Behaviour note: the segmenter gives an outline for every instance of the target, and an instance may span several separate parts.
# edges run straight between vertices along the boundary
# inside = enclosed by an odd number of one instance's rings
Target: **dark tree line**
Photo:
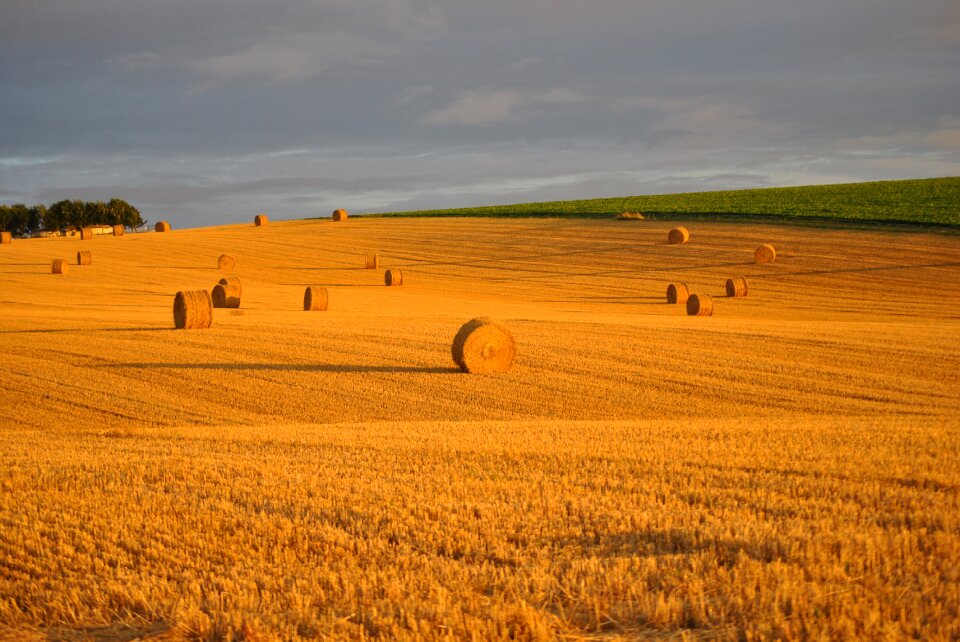
[[[123,225],[128,228],[136,228],[146,224],[139,211],[125,200],[113,198],[108,202],[99,201],[87,202],[76,200],[64,200],[56,202],[48,208],[41,204],[30,207],[23,204],[0,205],[0,230],[10,232],[16,236],[27,236],[40,230],[53,231],[62,231],[69,227],[81,228],[93,225]]]

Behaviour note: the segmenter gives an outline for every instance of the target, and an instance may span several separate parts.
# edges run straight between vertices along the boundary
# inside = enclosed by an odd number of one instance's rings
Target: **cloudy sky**
[[[336,207],[362,212],[815,183],[960,175],[960,1],[951,0],[170,0],[0,0],[0,202],[46,203],[66,198],[130,200],[151,220],[167,219],[181,227],[247,220],[261,211],[279,219],[327,214]]]

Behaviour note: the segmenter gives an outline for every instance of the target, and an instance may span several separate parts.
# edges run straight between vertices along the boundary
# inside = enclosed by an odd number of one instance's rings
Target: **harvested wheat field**
[[[689,221],[690,243],[671,246],[666,237],[676,222],[536,219],[351,219],[341,226],[327,221],[278,222],[98,238],[18,240],[0,253],[0,640],[291,640],[323,638],[577,640],[958,639],[960,631],[960,242],[953,234]],[[463,373],[450,357],[453,338],[467,320],[493,317],[511,334],[517,354],[508,372],[484,375]],[[222,275],[210,257],[229,251],[243,286],[243,308],[214,310],[210,329],[174,330],[174,293],[211,289]],[[663,296],[670,282],[713,298],[713,316],[691,316]],[[383,275],[356,260],[371,247],[405,278],[403,288],[384,287]],[[49,260],[93,247],[97,261],[55,277]],[[326,287],[331,303],[322,315],[302,311],[307,286]],[[726,297],[724,283],[733,274],[749,280],[749,297]],[[756,264],[754,250],[767,242],[776,248],[776,262]]]

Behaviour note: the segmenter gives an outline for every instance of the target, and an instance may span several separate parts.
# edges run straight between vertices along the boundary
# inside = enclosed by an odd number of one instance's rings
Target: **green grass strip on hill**
[[[960,226],[960,177],[872,182],[828,185],[720,191],[516,204],[467,208],[413,211],[367,215],[372,216],[425,217],[568,217],[599,218],[612,217],[624,212],[640,212],[649,217],[748,217],[831,221],[901,223],[928,225]]]

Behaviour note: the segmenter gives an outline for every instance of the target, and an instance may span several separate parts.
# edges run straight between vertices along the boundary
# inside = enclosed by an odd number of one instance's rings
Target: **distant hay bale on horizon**
[[[689,231],[685,227],[681,226],[670,230],[668,234],[668,240],[670,244],[684,244],[688,242],[690,237]]]
[[[268,217],[264,214],[260,214],[255,216],[254,220],[255,226],[260,227],[268,225],[269,221]]]
[[[161,221],[155,224],[155,232],[168,232],[172,229],[170,224],[166,221]]]
[[[683,304],[688,300],[689,292],[687,285],[684,283],[672,283],[667,286],[666,294],[667,302],[670,304]]]
[[[400,286],[403,284],[403,274],[402,270],[393,268],[385,270],[384,279],[385,285],[393,287]]]
[[[463,372],[482,374],[506,372],[511,368],[516,356],[516,346],[513,336],[504,326],[486,317],[478,317],[467,322],[459,330],[454,338],[451,349],[453,360]]]
[[[726,293],[728,297],[745,297],[748,293],[748,284],[745,276],[738,276],[727,279],[725,285]]]
[[[91,252],[87,251],[77,251],[77,265],[83,266],[92,264],[92,257]]]
[[[712,316],[713,312],[713,300],[710,295],[702,294],[691,294],[686,303],[687,314],[691,316]]]
[[[226,254],[222,254],[218,259],[218,268],[222,270],[234,270],[236,267],[236,260],[230,255]]]
[[[123,236],[125,231],[124,225],[117,224],[112,226],[114,236]]]
[[[773,263],[776,259],[776,248],[771,244],[763,244],[756,249],[754,257],[756,264]]]
[[[346,220],[348,218],[348,214],[347,210],[343,209],[338,209],[333,211],[332,216],[332,220],[337,222]]]
[[[212,288],[211,297],[212,307],[219,308],[239,308],[241,301],[241,293],[238,287],[232,284],[225,284],[219,283]]]
[[[643,214],[639,212],[622,212],[615,218],[618,220],[644,220],[645,218]]]
[[[377,253],[372,254],[367,254],[365,257],[365,269],[377,269],[379,265],[379,257]]]
[[[242,285],[239,277],[235,276],[221,278],[218,282],[219,286],[220,285],[230,286],[236,289],[238,295],[242,296]]]
[[[325,287],[317,286],[308,286],[305,290],[303,304],[304,311],[326,311],[328,308],[328,292]]]
[[[198,290],[194,291],[180,291],[176,292],[173,309],[175,329],[203,329],[211,327],[213,318],[213,307],[210,294],[205,290]]]
[[[53,274],[59,274],[63,275],[68,273],[68,264],[66,259],[59,258],[53,260],[51,268]]]
[[[0,232],[0,244],[12,244],[12,235],[9,231]]]
[[[80,230],[80,234],[81,240],[92,240],[94,234],[92,228],[85,227]]]

